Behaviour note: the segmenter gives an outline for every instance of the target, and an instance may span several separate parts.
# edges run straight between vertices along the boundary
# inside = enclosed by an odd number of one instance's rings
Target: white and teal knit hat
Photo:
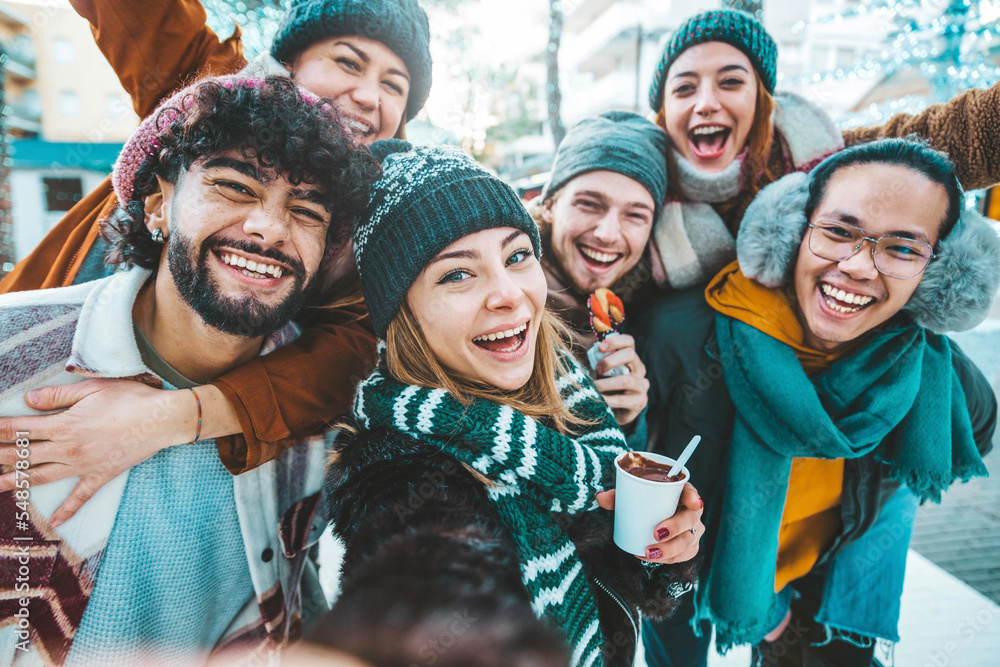
[[[540,257],[541,247],[537,227],[513,190],[477,163],[459,148],[414,146],[403,140],[389,139],[372,144],[371,151],[382,163],[383,177],[373,185],[366,215],[353,232],[354,251],[363,291],[375,333],[384,338],[389,323],[395,315],[410,287],[430,260],[450,244],[472,233],[500,227],[513,227],[530,235],[536,257]]]

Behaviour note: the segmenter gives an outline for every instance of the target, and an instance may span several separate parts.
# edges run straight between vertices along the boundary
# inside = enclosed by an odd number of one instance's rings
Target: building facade
[[[4,93],[6,103],[7,173],[5,181],[9,195],[9,214],[0,224],[10,226],[5,255],[0,261],[0,276],[13,268],[13,264],[27,255],[68,210],[108,174],[121,147],[139,123],[128,96],[95,43],[88,23],[63,0],[21,1],[0,2],[0,45],[6,55]],[[0,241],[5,239],[0,226]]]

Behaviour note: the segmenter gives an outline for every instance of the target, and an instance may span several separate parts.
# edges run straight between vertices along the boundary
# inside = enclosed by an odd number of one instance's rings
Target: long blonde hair
[[[570,354],[567,342],[569,334],[565,325],[551,312],[543,311],[536,340],[533,371],[529,380],[523,387],[513,391],[503,390],[462,374],[445,370],[433,352],[406,300],[387,327],[387,362],[389,374],[402,383],[444,389],[465,404],[471,404],[473,399],[482,398],[510,407],[530,417],[546,420],[561,433],[570,434],[574,426],[589,426],[589,422],[574,415],[565,405],[557,386],[559,376],[570,371],[563,356]]]
[[[774,138],[774,130],[771,116],[777,104],[762,84],[758,76],[756,101],[753,121],[746,140],[747,155],[743,165],[743,173],[746,179],[749,192],[754,196],[765,186],[777,179],[769,167],[769,158]],[[678,171],[673,154],[668,152],[667,158],[668,172],[668,187],[675,196],[680,194],[676,185],[678,182]],[[665,111],[666,97],[656,115],[655,123],[667,132]]]

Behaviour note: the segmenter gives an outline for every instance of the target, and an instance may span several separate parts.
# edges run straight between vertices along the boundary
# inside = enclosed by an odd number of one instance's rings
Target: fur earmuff
[[[966,210],[949,235],[939,242],[935,258],[928,264],[914,293],[904,308],[918,324],[938,333],[968,330],[985,320],[1000,285],[1000,238],[996,229],[976,211]],[[778,287],[788,283],[808,223],[805,213],[809,180],[806,174],[796,171],[765,187],[746,210],[736,242],[738,259],[744,275],[768,287]]]
[[[926,267],[920,283],[904,308],[913,315],[918,324],[938,333],[971,329],[982,322],[987,316],[1000,284],[1000,238],[995,228],[975,210],[965,210],[948,237],[939,242],[936,256]]]
[[[737,256],[742,272],[748,277],[767,287],[777,287],[787,283],[808,222],[804,213],[808,197],[808,176],[801,172],[793,172],[763,188],[748,208],[741,223],[736,242]]]

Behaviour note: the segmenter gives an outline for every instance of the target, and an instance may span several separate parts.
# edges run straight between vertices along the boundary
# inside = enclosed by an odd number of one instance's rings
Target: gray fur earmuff
[[[742,220],[736,241],[737,257],[744,275],[768,287],[784,286],[788,281],[808,222],[805,212],[808,196],[809,178],[804,172],[793,172],[763,188],[749,206]]]
[[[914,293],[904,308],[918,324],[938,333],[967,330],[981,323],[987,316],[1000,284],[1000,238],[995,228],[979,213],[966,209],[948,236],[939,242],[935,258],[928,264]],[[796,171],[765,187],[746,210],[736,241],[737,255],[743,274],[769,288],[788,284],[808,221],[804,212],[808,196],[809,176]]]

